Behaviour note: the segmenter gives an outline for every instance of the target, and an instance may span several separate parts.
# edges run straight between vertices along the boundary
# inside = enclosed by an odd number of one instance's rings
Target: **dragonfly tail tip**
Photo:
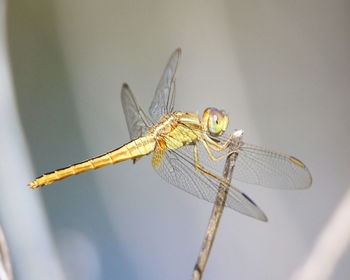
[[[35,189],[41,186],[34,181],[31,182],[26,185],[28,186],[32,189]]]

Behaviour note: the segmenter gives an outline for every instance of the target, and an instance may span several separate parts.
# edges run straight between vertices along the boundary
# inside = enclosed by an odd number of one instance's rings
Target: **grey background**
[[[277,191],[251,186],[242,187],[262,208],[269,217],[269,223],[261,223],[229,210],[225,211],[206,273],[206,279],[288,279],[307,257],[317,237],[349,185],[350,150],[349,146],[350,62],[349,1],[69,1],[13,1],[7,4],[9,52],[19,113],[36,175],[103,153],[127,142],[128,134],[119,97],[122,83],[128,82],[143,106],[147,108],[168,57],[175,48],[182,47],[183,55],[177,78],[176,109],[197,112],[209,106],[224,108],[230,115],[230,128],[244,128],[246,141],[295,155],[306,163],[313,175],[313,187],[301,192]],[[212,206],[180,191],[161,180],[151,168],[149,158],[144,158],[136,165],[126,162],[74,177],[37,191],[44,202],[44,208],[66,279],[189,279],[201,244]],[[348,279],[350,255],[347,250],[331,279]],[[44,260],[40,260],[37,270],[46,265]]]

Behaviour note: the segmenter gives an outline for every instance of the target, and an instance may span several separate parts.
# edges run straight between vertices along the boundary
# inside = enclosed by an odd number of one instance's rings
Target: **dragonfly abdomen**
[[[110,164],[114,164],[130,159],[134,159],[148,154],[154,151],[155,145],[155,141],[153,137],[149,136],[143,136],[128,143],[119,148],[112,151],[91,159],[60,169],[54,171],[43,175],[37,178],[29,184],[30,187],[35,188],[50,184],[57,181],[64,179],[73,175],[75,175],[91,170],[97,169],[105,166]]]

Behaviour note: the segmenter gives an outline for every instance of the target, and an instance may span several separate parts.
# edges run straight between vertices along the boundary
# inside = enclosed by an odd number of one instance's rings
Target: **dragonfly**
[[[141,157],[152,154],[152,166],[165,181],[201,199],[214,203],[218,190],[222,184],[230,185],[225,206],[244,214],[262,221],[267,221],[267,217],[257,204],[247,195],[227,181],[220,173],[219,169],[220,163],[231,154],[235,154],[235,165],[232,177],[234,181],[278,189],[304,189],[310,187],[312,183],[312,178],[308,169],[303,162],[292,156],[261,147],[245,143],[237,133],[233,133],[230,137],[224,136],[230,119],[225,111],[211,107],[204,110],[202,115],[174,110],[175,91],[175,76],[181,55],[181,49],[177,49],[172,54],[160,79],[147,114],[142,109],[128,85],[123,83],[121,94],[121,101],[130,137],[130,142],[114,150],[93,158],[45,174],[37,178],[28,185],[32,188],[36,188],[91,170],[97,169],[107,165],[129,160],[137,162]]]

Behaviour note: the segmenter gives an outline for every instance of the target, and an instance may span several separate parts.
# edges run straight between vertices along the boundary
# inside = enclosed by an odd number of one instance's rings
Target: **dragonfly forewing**
[[[310,187],[312,183],[312,177],[307,167],[299,160],[292,156],[277,152],[264,148],[246,143],[242,143],[239,150],[233,175],[233,179],[251,184],[272,188],[289,189],[301,189]]]
[[[175,76],[178,65],[181,55],[181,49],[178,49],[173,52],[164,70],[155,92],[155,94],[151,104],[149,108],[149,113],[155,123],[161,118],[167,114],[173,111],[175,96]]]
[[[257,185],[265,187],[281,189],[304,189],[310,187],[312,183],[312,177],[310,172],[304,163],[292,156],[269,149],[246,143],[243,141],[237,141],[237,147],[232,148],[238,153],[233,174],[233,180],[235,180],[250,184]],[[218,173],[222,170],[223,162],[216,162],[208,160],[204,160],[206,165]],[[219,143],[227,142],[228,138],[224,136],[215,137],[215,140]],[[226,151],[221,151],[218,155],[219,156]],[[198,131],[198,133],[206,133],[202,131]]]

